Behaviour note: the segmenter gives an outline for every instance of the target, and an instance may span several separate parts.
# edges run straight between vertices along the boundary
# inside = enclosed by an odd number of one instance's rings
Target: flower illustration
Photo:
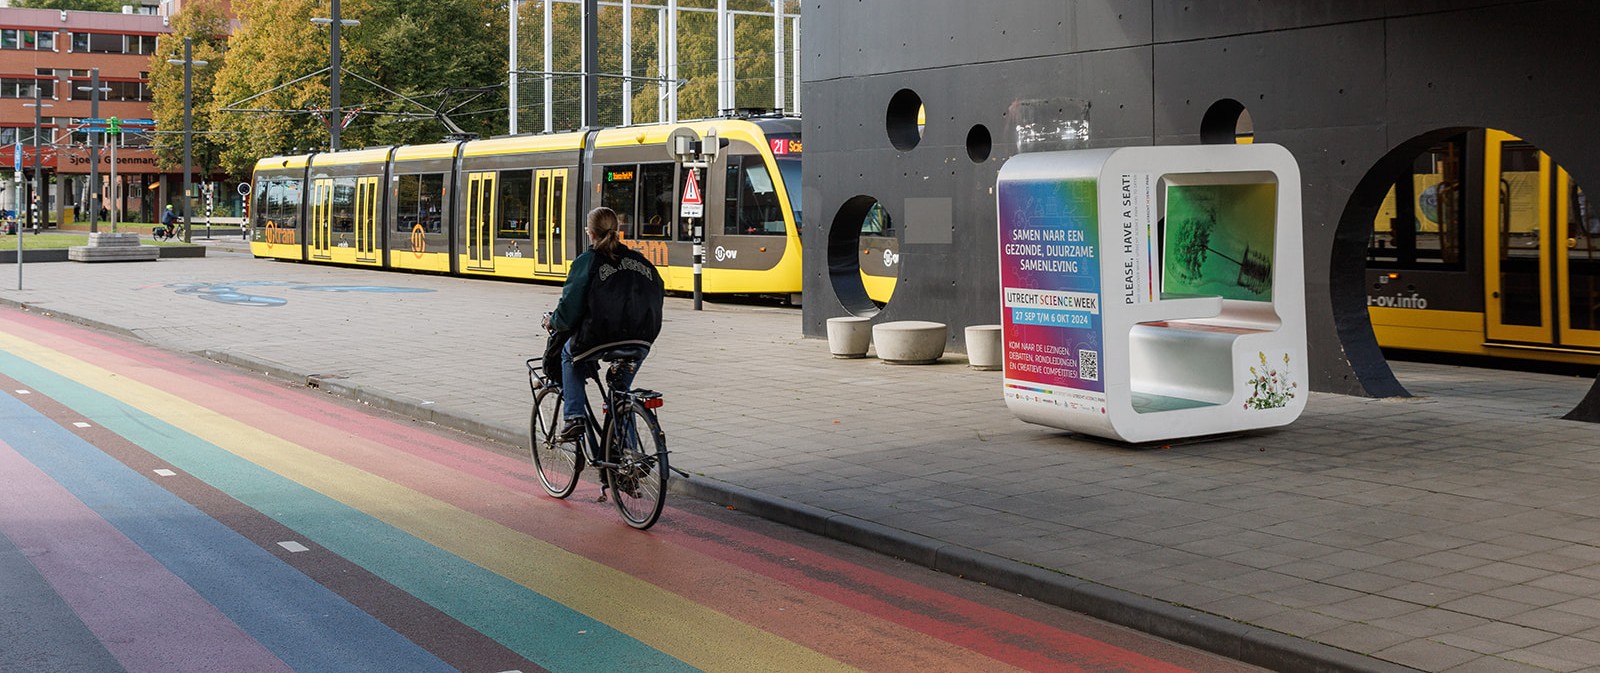
[[[1244,403],[1244,409],[1268,409],[1285,407],[1294,396],[1299,383],[1286,383],[1290,378],[1288,367],[1291,361],[1288,354],[1284,353],[1284,371],[1280,374],[1279,370],[1268,367],[1267,357],[1264,352],[1258,352],[1261,370],[1254,366],[1249,367],[1250,377],[1247,382],[1252,387],[1252,394]]]

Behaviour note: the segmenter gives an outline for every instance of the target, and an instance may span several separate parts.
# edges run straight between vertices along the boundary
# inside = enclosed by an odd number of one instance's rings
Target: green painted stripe
[[[0,370],[71,407],[88,418],[303,535],[554,672],[659,671],[691,671],[696,669],[611,627],[374,518],[231,453],[68,378],[0,350]],[[190,404],[186,409],[169,409],[169,413],[211,412]]]

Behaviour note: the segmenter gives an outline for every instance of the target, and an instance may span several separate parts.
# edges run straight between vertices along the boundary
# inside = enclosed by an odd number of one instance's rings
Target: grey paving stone
[[[1378,656],[1433,672],[1521,671],[1532,662],[1592,667],[1598,658],[1582,659],[1600,622],[1600,447],[1594,426],[1555,419],[1587,392],[1593,380],[1397,362],[1397,375],[1419,398],[1379,400],[1313,393],[1303,418],[1286,428],[1149,450],[1133,449],[1022,423],[1010,416],[999,396],[999,376],[958,366],[902,367],[829,358],[824,342],[802,338],[798,311],[711,302],[699,313],[675,297],[667,302],[667,327],[638,381],[668,394],[663,420],[681,467],[709,479],[1032,564],[1260,627],[1337,645],[1386,631]],[[513,436],[524,431],[528,393],[522,361],[543,349],[536,316],[554,305],[558,287],[276,263],[222,255],[150,265],[30,265],[28,290],[0,289],[0,302],[17,302],[132,332],[170,349],[215,353],[288,374],[334,374],[330,382],[425,406],[436,418],[483,424]],[[198,301],[164,285],[241,279],[314,284],[375,284],[433,290],[417,294],[307,293],[272,287],[290,302],[274,310],[249,310]],[[385,350],[352,347],[382,340]]]

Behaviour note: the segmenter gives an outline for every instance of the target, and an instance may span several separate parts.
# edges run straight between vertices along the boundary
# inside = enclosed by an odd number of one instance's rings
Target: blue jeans
[[[572,340],[570,339],[562,346],[561,355],[563,398],[563,418],[585,417],[584,402],[586,395],[586,380],[596,375],[598,368],[596,361],[591,359],[575,363],[572,358]],[[625,389],[630,389],[637,370],[623,374],[619,383]]]

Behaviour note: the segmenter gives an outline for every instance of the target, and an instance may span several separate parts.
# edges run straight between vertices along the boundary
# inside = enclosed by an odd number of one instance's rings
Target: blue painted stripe
[[[78,673],[89,671],[112,673],[125,670],[41,575],[23,553],[5,535],[0,535],[0,635],[0,671],[38,673]]]
[[[9,396],[0,396],[0,416],[9,420],[0,430],[0,437],[73,494],[293,668],[304,673],[387,672],[397,671],[450,672],[453,668],[256,545]],[[153,423],[123,408],[120,423]],[[36,376],[21,379],[40,393],[51,394]],[[8,355],[0,355],[9,370],[18,362]]]
[[[619,670],[692,672],[694,668],[603,623],[361,512],[66,378],[0,352],[0,370],[63,403],[174,465],[272,518],[501,643],[513,651],[554,672],[597,673]],[[285,657],[299,671],[300,664]]]

